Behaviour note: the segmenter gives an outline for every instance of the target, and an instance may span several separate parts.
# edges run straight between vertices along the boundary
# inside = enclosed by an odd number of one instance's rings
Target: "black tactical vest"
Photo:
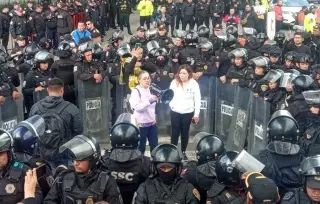
[[[218,200],[218,203],[231,204],[243,204],[245,200],[245,199],[243,196],[234,194],[233,192],[229,192],[226,186],[223,185],[218,182],[215,182],[207,193],[207,201],[209,201],[212,203],[217,203]]]
[[[82,189],[80,189],[76,183],[76,176],[74,171],[66,171],[62,177],[62,188],[63,196],[62,194],[64,204],[73,203],[95,203],[103,200],[103,196],[107,182],[108,182],[109,178],[108,174],[105,172],[100,172],[100,174],[97,180],[91,184],[88,188]]]
[[[7,204],[15,204],[22,201],[24,198],[24,182],[21,181],[22,176],[24,176],[24,166],[22,163],[18,162],[14,162],[14,163],[11,168],[9,174],[9,176],[4,178],[0,178],[0,203]]]

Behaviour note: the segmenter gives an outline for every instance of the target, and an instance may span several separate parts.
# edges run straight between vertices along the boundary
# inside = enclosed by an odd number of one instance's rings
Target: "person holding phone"
[[[140,142],[139,149],[143,155],[146,148],[146,140],[148,139],[150,147],[150,153],[158,144],[158,132],[156,122],[156,118],[155,111],[156,103],[158,100],[157,96],[151,94],[149,89],[151,82],[151,77],[147,71],[141,71],[138,76],[139,85],[135,86],[137,87],[132,90],[131,96],[129,101],[130,105],[133,110],[133,116],[139,127],[140,133]]]
[[[197,124],[199,121],[199,117],[201,102],[201,95],[199,85],[196,80],[193,79],[193,73],[191,67],[188,65],[181,65],[174,79],[171,83],[170,87],[174,92],[174,96],[169,105],[171,109],[171,128],[172,126],[171,143],[177,146],[180,133],[181,133],[181,150],[183,154],[183,160],[188,160],[185,151],[186,151],[189,139],[189,131],[191,122]]]

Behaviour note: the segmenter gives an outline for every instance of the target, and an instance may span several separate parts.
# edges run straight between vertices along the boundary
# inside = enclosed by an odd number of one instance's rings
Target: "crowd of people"
[[[21,121],[10,130],[0,129],[0,202],[7,204],[95,203],[138,203],[222,203],[256,204],[267,203],[320,203],[319,155],[320,95],[319,85],[320,81],[319,51],[320,25],[315,25],[311,32],[297,31],[291,40],[279,30],[272,41],[266,34],[265,26],[261,26],[262,14],[258,15],[251,10],[252,3],[246,2],[241,6],[237,0],[228,3],[218,0],[208,3],[204,1],[152,2],[148,0],[135,1],[108,2],[102,1],[88,1],[88,7],[84,9],[85,21],[79,21],[75,30],[69,12],[83,11],[82,3],[68,4],[64,2],[39,5],[28,2],[28,8],[25,12],[16,2],[12,11],[5,7],[0,17],[0,31],[2,42],[0,49],[0,105],[23,98],[25,120]],[[190,123],[200,123],[201,89],[197,81],[205,76],[215,78],[222,84],[228,84],[250,90],[254,97],[260,97],[271,105],[271,117],[267,129],[268,145],[255,158],[254,162],[263,165],[262,170],[246,171],[235,163],[239,160],[239,152],[227,150],[220,136],[209,133],[198,133],[194,138],[197,161],[189,161],[186,152],[189,141]],[[113,85],[110,91],[111,111],[110,150],[102,151],[98,140],[89,133],[84,133],[84,123],[78,100],[78,81],[91,83],[97,85],[107,82]],[[171,144],[158,144],[157,114],[164,110],[159,110],[159,104],[168,104],[170,109],[171,133]],[[129,15],[135,8],[139,11],[140,25],[129,41],[125,42],[124,27],[131,33]],[[107,46],[100,45],[107,27],[114,29]],[[277,28],[281,27],[281,0],[276,11]],[[118,114],[116,110],[123,100],[127,101],[126,113]],[[10,53],[7,48],[9,32],[16,45]],[[145,156],[147,139],[151,150],[151,158]],[[123,98],[118,99],[118,86],[123,88]],[[120,29],[116,29],[115,19],[119,20]],[[221,26],[222,20],[227,24],[225,31]],[[209,19],[212,20],[213,30],[209,28]],[[238,24],[242,24],[243,30],[238,32]],[[178,148],[178,141],[181,134],[181,148]],[[178,29],[182,20],[182,30]],[[167,35],[171,28],[171,38]],[[37,101],[35,95],[41,97]],[[130,98],[125,100],[128,93]]]

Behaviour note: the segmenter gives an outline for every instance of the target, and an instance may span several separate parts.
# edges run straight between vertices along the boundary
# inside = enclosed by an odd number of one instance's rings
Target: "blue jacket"
[[[87,37],[87,38],[91,38],[91,34],[90,32],[86,30],[82,31],[82,32],[77,29],[75,30],[71,33],[71,34],[76,44],[76,45],[80,45],[79,44],[80,39]]]

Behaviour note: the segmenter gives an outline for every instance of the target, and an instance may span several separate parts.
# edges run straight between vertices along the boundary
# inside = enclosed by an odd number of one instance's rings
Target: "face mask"
[[[157,59],[156,62],[156,64],[160,66],[164,66],[166,62],[166,60],[164,59]]]
[[[162,171],[160,168],[157,168],[157,171],[159,175],[159,177],[163,182],[164,183],[168,185],[170,185],[172,182],[173,184],[173,182],[177,176],[176,172],[176,168],[173,168],[171,171],[167,172]]]

